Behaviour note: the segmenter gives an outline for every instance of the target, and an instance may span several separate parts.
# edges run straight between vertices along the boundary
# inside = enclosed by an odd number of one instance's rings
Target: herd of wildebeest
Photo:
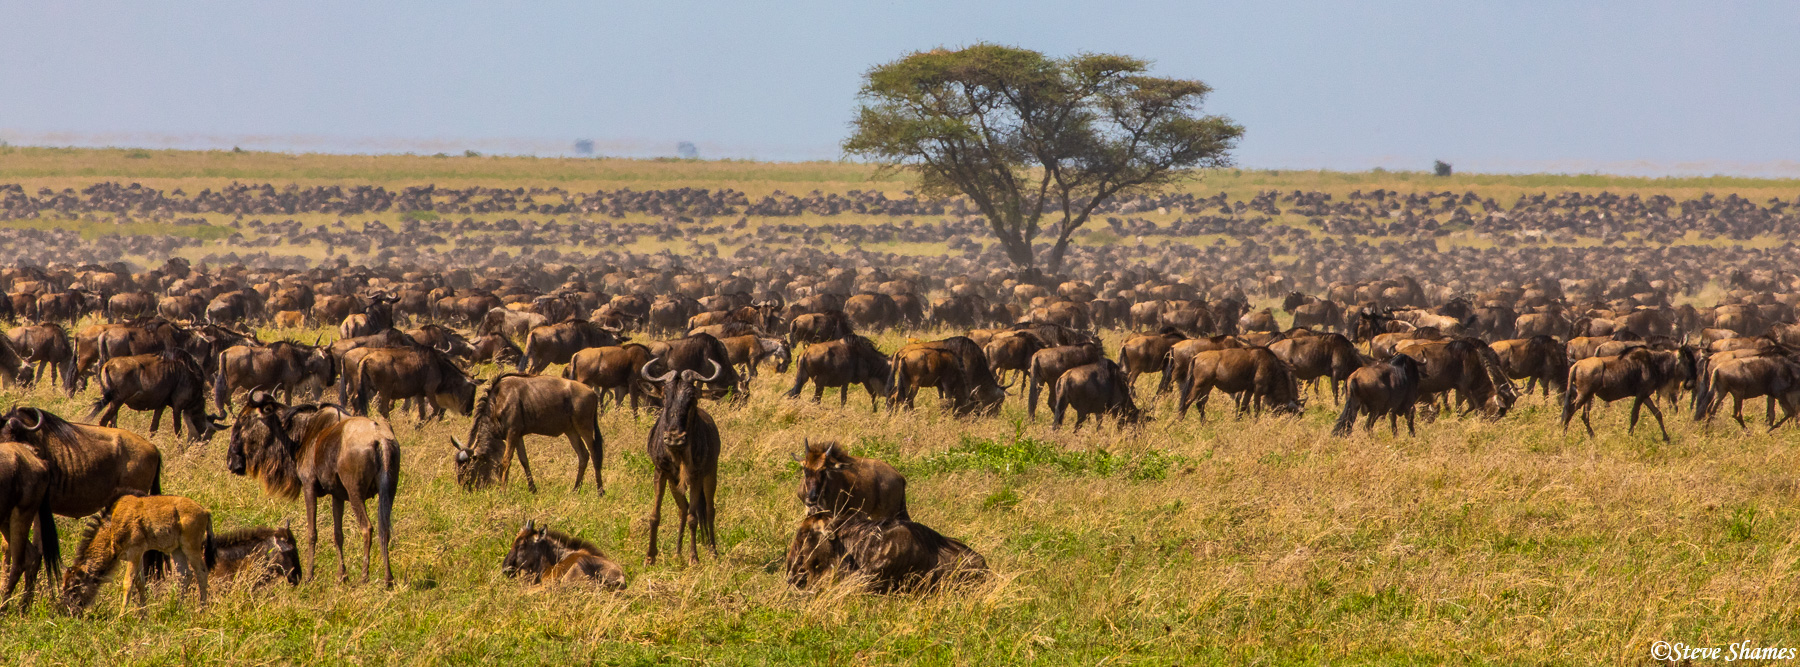
[[[113,569],[123,563],[127,607],[170,557],[197,581],[204,601],[209,577],[298,582],[314,573],[317,499],[331,498],[341,572],[344,506],[363,524],[366,580],[378,540],[389,586],[388,547],[402,459],[389,419],[396,401],[421,421],[469,417],[468,438],[450,440],[456,479],[467,492],[506,481],[515,455],[530,490],[537,490],[524,436],[566,437],[575,452],[578,491],[592,462],[595,491],[605,494],[599,414],[608,408],[656,411],[646,447],[654,472],[646,562],[654,564],[664,491],[676,503],[677,552],[698,563],[701,540],[716,554],[714,504],[723,434],[702,401],[727,410],[744,401],[758,372],[793,373],[787,398],[862,387],[873,410],[914,410],[925,387],[958,419],[992,418],[1015,396],[1034,420],[1041,399],[1054,426],[1101,417],[1129,429],[1151,418],[1139,401],[1141,374],[1160,376],[1145,392],[1174,393],[1174,419],[1205,410],[1214,389],[1234,399],[1235,413],[1298,413],[1309,399],[1338,403],[1338,435],[1386,417],[1391,431],[1452,412],[1504,420],[1521,393],[1557,391],[1564,430],[1578,412],[1590,435],[1592,402],[1632,399],[1630,429],[1646,407],[1668,439],[1663,410],[1685,405],[1696,420],[1709,420],[1729,396],[1741,426],[1743,401],[1764,396],[1771,430],[1800,410],[1800,275],[1788,271],[1800,249],[1709,244],[1659,245],[1617,235],[1672,236],[1698,228],[1735,239],[1800,231],[1786,203],[1581,195],[1523,198],[1511,210],[1471,195],[1374,193],[1336,204],[1320,193],[1262,194],[1247,203],[1187,195],[1112,205],[1118,215],[1155,208],[1218,213],[1176,225],[1236,236],[1238,244],[1083,245],[1056,274],[1013,269],[978,247],[931,257],[800,247],[737,224],[749,240],[736,253],[529,252],[523,234],[547,246],[617,245],[621,231],[602,222],[409,220],[399,232],[380,224],[313,232],[253,221],[263,236],[229,238],[231,245],[313,234],[366,256],[301,268],[264,256],[195,265],[178,257],[144,269],[119,260],[122,245],[13,228],[0,247],[15,263],[0,271],[0,316],[19,323],[0,340],[0,382],[95,397],[83,424],[34,406],[13,407],[0,420],[0,498],[9,566],[3,600],[26,606],[46,563],[68,609],[84,608]],[[287,211],[590,214],[660,213],[676,219],[640,226],[683,237],[710,215],[943,214],[948,204],[861,194],[749,201],[740,194],[687,190],[576,198],[561,192],[241,188],[192,196],[113,186],[78,194],[0,187],[0,210],[17,219],[52,211],[275,214]],[[910,519],[903,476],[891,466],[822,440],[802,444],[800,498],[805,513],[787,553],[787,580],[798,588],[849,576],[878,591],[932,588],[981,578],[987,564],[970,547]],[[304,565],[288,528],[259,527],[214,535],[208,510],[163,490],[158,446],[116,424],[121,408],[151,412],[151,435],[168,411],[175,434],[195,443],[229,431],[226,467],[282,499],[304,499],[310,538]],[[501,570],[533,580],[626,585],[625,570],[590,543],[529,521],[516,536]],[[1450,224],[1520,235],[1490,248],[1439,250],[1433,236]],[[92,518],[71,567],[61,572],[55,516]],[[1281,202],[1317,219],[1325,236],[1254,222],[1247,213],[1280,214]],[[407,239],[472,232],[492,234],[444,253]],[[957,248],[953,228],[904,224],[874,233],[910,233]],[[1599,229],[1605,244],[1544,247],[1541,240]],[[1698,308],[1690,298],[1711,283],[1723,288],[1719,303]],[[1113,230],[1154,235],[1155,224],[1111,218]],[[907,342],[886,351],[867,335],[898,329]],[[308,340],[264,340],[305,328],[336,329]],[[1101,343],[1102,332],[1131,331],[1115,350]],[[494,255],[495,244],[521,247],[520,255]],[[29,254],[28,243],[67,242]],[[506,369],[482,380],[478,364]]]

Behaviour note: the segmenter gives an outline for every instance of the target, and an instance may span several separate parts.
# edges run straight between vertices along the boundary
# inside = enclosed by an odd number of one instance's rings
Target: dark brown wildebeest
[[[72,424],[47,411],[32,407],[10,409],[0,423],[0,442],[23,443],[43,464],[48,476],[37,518],[43,550],[43,562],[48,564],[51,581],[59,579],[61,564],[54,521],[45,512],[78,519],[103,510],[123,493],[133,491],[160,494],[161,454],[153,443],[129,431],[97,426]],[[12,578],[9,572],[9,588],[0,595],[0,600],[10,599]],[[21,543],[8,534],[9,551]],[[28,573],[36,571],[31,562],[24,562]],[[21,561],[14,555],[13,568],[21,567]]]
[[[785,339],[764,337],[752,334],[720,339],[727,351],[732,366],[744,366],[744,376],[749,379],[754,379],[759,365],[765,360],[772,359],[776,362],[776,372],[783,373],[787,371],[792,361],[791,347]]]
[[[1695,399],[1695,420],[1710,422],[1729,395],[1734,401],[1733,416],[1742,428],[1747,428],[1742,409],[1745,399],[1767,396],[1766,421],[1772,430],[1795,415],[1800,406],[1800,364],[1788,355],[1775,354],[1732,358],[1715,363],[1709,360],[1706,380],[1697,384],[1700,388]],[[1780,421],[1774,419],[1773,409],[1778,402],[1784,410]]]
[[[334,294],[316,296],[312,313],[314,321],[325,326],[335,322],[341,323],[349,316],[364,309],[363,302],[358,296]]]
[[[1510,379],[1517,380],[1524,379],[1529,380],[1523,392],[1529,395],[1534,388],[1541,388],[1542,393],[1547,396],[1553,386],[1559,394],[1563,391],[1570,361],[1566,344],[1550,336],[1540,335],[1531,338],[1503,340],[1488,344],[1498,357],[1502,368]]]
[[[888,381],[891,410],[902,401],[911,410],[918,390],[924,387],[937,387],[940,399],[950,397],[954,414],[961,416],[978,413],[990,416],[997,413],[1005,398],[1008,386],[998,384],[979,345],[969,338],[959,336],[937,341],[911,343],[896,351],[890,359],[890,377]]]
[[[649,396],[638,378],[638,371],[654,356],[646,345],[629,343],[623,346],[611,346],[585,349],[575,355],[562,371],[562,377],[579,382],[589,387],[602,398],[598,406],[603,409],[607,392],[612,392],[617,406],[623,406],[627,395],[631,396],[631,409],[636,413],[641,399],[648,400]]]
[[[209,302],[206,308],[206,320],[211,323],[221,325],[232,325],[253,317],[261,317],[263,302],[261,294],[253,290],[246,289],[229,292],[218,295]]]
[[[710,325],[689,329],[688,335],[703,333],[713,336],[722,340],[728,338],[747,335],[763,336],[765,332],[760,328],[751,324],[740,322],[730,322],[721,324]]]
[[[1174,345],[1189,338],[1174,328],[1166,328],[1156,334],[1137,334],[1121,345],[1118,363],[1125,370],[1129,384],[1133,384],[1141,374],[1153,372],[1164,372],[1166,367],[1164,362]],[[1159,393],[1167,388],[1159,386]]]
[[[6,556],[8,567],[4,589],[0,591],[0,612],[5,610],[22,575],[27,578],[21,608],[28,611],[36,586],[36,580],[41,564],[37,546],[30,544],[31,528],[34,522],[48,523],[51,533],[55,533],[54,518],[46,501],[51,480],[47,464],[25,443],[0,441],[0,532],[7,542]],[[59,548],[55,540],[44,540],[40,528],[40,542],[53,553]]]
[[[1496,419],[1502,418],[1517,400],[1517,391],[1501,367],[1497,356],[1478,339],[1466,337],[1444,340],[1407,340],[1396,347],[1397,353],[1409,355],[1420,362],[1422,374],[1419,389],[1420,401],[1435,406],[1435,398],[1454,396],[1457,402],[1469,405],[1471,409],[1481,409],[1487,418]],[[1428,420],[1436,418],[1434,412],[1428,414]]]
[[[1057,380],[1066,370],[1104,360],[1104,351],[1098,345],[1067,345],[1043,349],[1033,354],[1026,374],[1028,418],[1034,420],[1041,388],[1048,387],[1050,392],[1045,403],[1052,405],[1056,403],[1055,385]]]
[[[991,369],[997,376],[1002,375],[1007,371],[1016,371],[1021,379],[1025,377],[1034,354],[1048,346],[1035,333],[1018,331],[1003,331],[994,335],[983,347],[983,352],[989,363]]]
[[[603,497],[605,492],[602,476],[604,440],[597,423],[599,397],[586,384],[563,378],[514,374],[502,374],[490,380],[475,406],[467,446],[451,437],[455,453],[456,477],[465,490],[473,490],[497,481],[506,483],[515,451],[531,491],[537,492],[523,440],[525,435],[566,436],[575,452],[577,468],[574,490],[578,491],[584,478],[591,455],[597,492]]]
[[[708,334],[696,333],[681,338],[652,342],[647,346],[653,356],[662,360],[666,370],[686,370],[707,374],[708,379],[704,397],[715,400],[735,391],[734,400],[741,400],[747,396],[748,384],[731,364],[729,352],[718,339]],[[722,369],[715,373],[711,370],[711,364],[716,364]]]
[[[384,421],[350,415],[330,404],[302,404],[288,407],[262,392],[253,392],[233,425],[226,466],[235,475],[258,478],[267,494],[285,499],[304,498],[309,539],[306,569],[308,578],[316,577],[317,498],[328,495],[332,500],[334,539],[338,554],[340,581],[348,578],[343,549],[343,510],[347,503],[364,528],[365,582],[371,577],[372,541],[378,531],[385,569],[384,584],[391,588],[394,579],[389,554],[393,506],[400,473],[400,453],[397,439]],[[370,496],[377,499],[377,521],[370,522],[365,503]]]
[[[1397,418],[1404,414],[1408,421],[1409,435],[1416,435],[1415,423],[1422,371],[1418,361],[1404,354],[1397,354],[1386,360],[1357,369],[1346,381],[1346,396],[1343,409],[1333,428],[1333,435],[1346,436],[1352,433],[1359,413],[1365,417],[1365,430],[1371,432],[1378,418],[1385,415],[1390,419],[1390,434],[1397,436]]]
[[[1237,325],[1240,332],[1267,332],[1280,331],[1281,327],[1270,309],[1265,308],[1260,310],[1245,314],[1237,320]]]
[[[822,312],[804,314],[794,318],[789,324],[789,343],[794,350],[802,350],[806,345],[832,341],[854,334],[854,329],[845,314],[839,310],[829,310]]]
[[[619,331],[588,320],[571,320],[555,324],[533,328],[526,336],[523,355],[515,367],[515,371],[539,373],[550,364],[566,364],[580,350],[597,347],[620,345],[630,337],[621,335]]]
[[[1171,388],[1178,388],[1186,385],[1189,371],[1195,356],[1203,352],[1226,349],[1236,349],[1245,347],[1242,341],[1231,335],[1219,335],[1206,338],[1191,339],[1178,342],[1171,346],[1169,353],[1164,359],[1164,367],[1157,394],[1167,393]]]
[[[645,564],[654,564],[657,556],[657,536],[665,487],[675,502],[679,516],[677,554],[681,554],[683,541],[691,533],[690,562],[698,564],[698,543],[703,535],[716,559],[715,506],[718,462],[721,446],[719,431],[712,417],[698,405],[701,393],[697,385],[716,379],[725,368],[713,361],[711,377],[689,370],[670,370],[657,377],[650,374],[661,359],[653,359],[640,369],[641,377],[661,388],[662,408],[648,438],[647,450],[654,467],[655,500],[649,516],[649,544]]]
[[[393,400],[418,398],[419,422],[441,418],[445,409],[467,416],[473,410],[477,384],[444,353],[437,350],[413,348],[373,348],[342,370],[346,376],[355,378],[354,413],[367,416],[370,401],[377,395],[381,396],[377,409],[385,420],[391,412]]]
[[[1256,347],[1207,351],[1195,355],[1185,384],[1181,386],[1178,415],[1184,417],[1190,404],[1196,404],[1202,421],[1209,396],[1214,388],[1236,396],[1237,413],[1260,412],[1264,407],[1275,413],[1299,413],[1302,406],[1293,370],[1266,348]]]
[[[452,356],[466,360],[473,360],[478,351],[463,335],[449,328],[436,324],[426,324],[417,328],[404,332],[421,346],[441,350]]]
[[[547,580],[554,583],[577,583],[588,581],[599,583],[604,589],[621,590],[626,588],[625,574],[621,566],[611,560],[594,544],[546,527],[537,527],[534,520],[528,522],[516,536],[508,553],[502,561],[502,574],[508,577],[516,577],[523,574],[531,584],[538,584]]]
[[[50,323],[16,327],[6,332],[8,340],[24,359],[35,367],[34,380],[55,382],[60,379],[72,388],[73,365],[74,357],[69,337],[62,326]]]
[[[1537,336],[1566,337],[1571,333],[1572,323],[1559,312],[1542,312],[1521,314],[1515,319],[1514,328],[1514,335],[1524,338],[1532,338]]]
[[[1060,428],[1066,409],[1073,408],[1076,414],[1074,429],[1078,430],[1090,415],[1114,415],[1119,428],[1144,421],[1145,417],[1136,405],[1132,395],[1132,388],[1123,369],[1110,360],[1102,358],[1095,362],[1067,370],[1059,376],[1051,394],[1049,408],[1052,412],[1052,429]]]
[[[295,388],[306,388],[321,392],[336,382],[336,367],[327,348],[286,341],[276,341],[265,346],[234,346],[221,353],[213,384],[214,408],[223,414],[232,394],[239,390],[247,391],[258,387],[281,390],[286,400],[292,401]]]
[[[1293,316],[1292,327],[1323,328],[1338,328],[1343,324],[1344,316],[1342,307],[1334,301],[1314,297],[1297,292],[1290,292],[1284,300],[1282,309]]]
[[[1219,330],[1214,317],[1204,301],[1189,301],[1185,302],[1171,302],[1161,310],[1156,319],[1156,323],[1163,328],[1177,329],[1191,336],[1211,335]]]
[[[229,583],[257,587],[283,579],[293,587],[302,582],[303,572],[296,539],[290,528],[254,527],[225,532],[214,537],[213,544],[216,555],[216,564],[208,570],[214,586]]]
[[[108,298],[105,311],[108,318],[115,321],[141,318],[156,314],[157,298],[149,292],[138,292],[121,292]]]
[[[802,475],[798,495],[809,514],[820,513],[834,514],[855,513],[877,521],[892,518],[911,519],[906,508],[905,477],[883,460],[853,456],[834,441],[808,441],[803,441],[802,454],[791,457],[799,463]]]
[[[798,398],[802,389],[809,380],[815,384],[814,402],[819,402],[826,387],[840,387],[840,405],[846,404],[849,385],[862,384],[870,395],[872,412],[878,410],[878,400],[888,394],[887,381],[891,374],[890,361],[866,337],[852,335],[840,339],[807,347],[796,363],[796,377],[794,385],[785,395],[789,398]]]
[[[907,520],[874,521],[854,515],[815,514],[802,519],[786,555],[787,581],[800,590],[843,578],[863,577],[872,592],[923,591],[981,581],[989,572],[985,560],[964,543],[947,537],[924,525]]]
[[[1637,348],[1620,357],[1596,357],[1577,361],[1570,368],[1563,404],[1562,423],[1564,432],[1578,407],[1590,437],[1594,434],[1589,417],[1593,399],[1598,398],[1608,403],[1628,397],[1634,399],[1627,433],[1633,432],[1643,406],[1647,405],[1658,422],[1664,441],[1670,440],[1661,413],[1652,397],[1668,385],[1692,379],[1695,368],[1695,357],[1691,349],[1684,347],[1675,351],[1667,351]]]
[[[1340,383],[1347,379],[1354,371],[1362,366],[1365,360],[1345,336],[1335,333],[1321,335],[1290,337],[1270,343],[1267,347],[1273,354],[1291,367],[1298,382],[1313,383],[1322,378],[1329,381],[1335,403],[1340,397]]]
[[[108,360],[100,369],[97,381],[102,394],[92,405],[87,420],[99,417],[98,426],[116,426],[118,412],[122,406],[141,411],[153,411],[149,433],[154,434],[158,429],[162,413],[166,408],[174,411],[173,425],[178,436],[185,428],[190,442],[207,442],[215,432],[224,428],[215,417],[207,414],[205,377],[198,362],[183,350],[172,350],[159,353],[119,357]]]
[[[514,366],[523,356],[523,352],[506,336],[496,333],[491,333],[479,337],[471,346],[468,358],[470,363],[490,362],[502,366]]]
[[[859,329],[882,331],[897,325],[901,319],[900,309],[892,297],[886,294],[874,293],[865,293],[852,296],[845,300],[841,310],[852,325]]]

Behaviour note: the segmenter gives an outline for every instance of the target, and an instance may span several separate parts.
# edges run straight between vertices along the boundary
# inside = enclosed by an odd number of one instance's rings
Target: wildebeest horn
[[[715,361],[709,358],[707,362],[712,365],[713,370],[711,375],[702,379],[702,381],[709,382],[716,380],[722,372],[723,368]]]
[[[18,410],[22,414],[30,413],[35,416],[34,422],[27,426],[25,426],[26,430],[35,431],[41,427],[43,420],[43,415],[40,409],[33,407],[29,407]]]
[[[453,447],[454,448],[459,451],[464,451],[468,449],[456,438],[453,436],[449,439]]]
[[[809,438],[803,438],[803,446],[801,451],[804,453],[810,449],[810,442]],[[796,461],[802,461],[803,459],[800,455],[796,454],[790,453],[791,458]]]
[[[525,526],[525,530],[529,532],[535,531],[535,519],[528,519]]]
[[[643,379],[657,383],[664,383],[671,379],[676,375],[676,371],[672,370],[660,376],[650,376],[649,369],[656,363],[661,361],[660,357],[652,357],[652,359],[644,364],[640,369],[640,375]]]
[[[324,334],[322,333],[316,337],[313,347],[318,347],[322,342]]]

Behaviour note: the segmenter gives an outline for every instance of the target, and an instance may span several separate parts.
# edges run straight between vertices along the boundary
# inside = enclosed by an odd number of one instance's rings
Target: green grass
[[[766,372],[743,405],[706,404],[723,429],[718,559],[642,566],[651,489],[643,442],[652,420],[623,410],[604,414],[607,496],[571,491],[573,456],[561,439],[527,438],[541,493],[527,493],[517,471],[506,486],[467,494],[454,484],[447,438],[468,428],[464,417],[418,429],[406,414],[393,416],[404,457],[394,547],[397,589],[324,577],[295,589],[225,590],[205,610],[158,587],[144,616],[119,617],[117,589],[107,587],[88,618],[66,619],[40,603],[27,618],[4,618],[0,652],[13,664],[332,663],[875,664],[1613,663],[1642,661],[1654,640],[1716,646],[1746,638],[1767,646],[1799,643],[1792,472],[1800,462],[1787,434],[1700,426],[1671,413],[1672,444],[1624,433],[1624,405],[1596,409],[1597,438],[1563,434],[1554,423],[1556,407],[1535,395],[1503,423],[1448,418],[1421,426],[1421,436],[1329,438],[1330,399],[1317,398],[1299,418],[1234,417],[1216,409],[1207,422],[1174,419],[1170,397],[1153,398],[1155,378],[1144,378],[1138,391],[1157,419],[1137,429],[1050,430],[1046,418],[1028,421],[1016,397],[997,419],[957,420],[926,399],[915,413],[871,413],[864,395],[843,406],[780,397],[792,377]],[[906,474],[913,517],[983,552],[998,575],[993,583],[954,594],[875,596],[841,588],[802,594],[784,584],[781,558],[801,511],[791,454],[805,438],[830,438],[892,462]],[[584,588],[532,589],[500,576],[497,565],[512,534],[528,518],[595,540],[627,569],[631,588],[617,595]],[[218,529],[301,520],[304,512],[224,470],[225,437],[186,450],[165,432],[155,436],[167,456],[165,489],[213,508]],[[93,397],[10,390],[0,397],[80,417]],[[329,574],[337,563],[326,527],[318,564]],[[672,550],[674,517],[667,507],[661,534],[665,556]],[[148,415],[126,412],[122,425],[142,432]],[[903,337],[885,334],[878,342],[891,350]]]

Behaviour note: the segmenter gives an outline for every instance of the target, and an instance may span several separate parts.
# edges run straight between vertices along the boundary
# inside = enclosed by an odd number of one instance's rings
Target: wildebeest
[[[857,457],[849,453],[834,441],[808,441],[803,441],[802,454],[793,456],[801,470],[800,499],[809,513],[856,513],[874,520],[884,520],[889,518],[910,519],[906,505],[906,479],[888,463],[877,459]]]
[[[1800,405],[1800,365],[1791,356],[1780,354],[1741,357],[1708,364],[1706,381],[1699,383],[1694,403],[1696,421],[1710,421],[1728,396],[1734,400],[1733,416],[1742,428],[1746,426],[1742,410],[1744,400],[1757,397],[1767,397],[1766,420],[1771,430],[1794,416]],[[1773,408],[1778,402],[1784,410],[1780,421],[1774,419]]]
[[[776,373],[786,373],[792,361],[791,346],[786,339],[764,337],[752,334],[719,339],[728,353],[731,365],[744,367],[745,377],[752,379],[756,377],[757,368],[764,360],[773,359],[776,363]]]
[[[826,387],[840,387],[840,405],[846,404],[849,386],[860,383],[870,395],[872,411],[878,410],[878,398],[888,395],[887,382],[891,369],[890,361],[866,337],[852,335],[837,340],[810,346],[803,352],[796,364],[795,383],[785,396],[797,399],[806,383],[812,380],[815,389],[814,402],[819,401]]]
[[[157,432],[163,410],[174,410],[173,420],[176,433],[181,435],[185,424],[188,440],[202,443],[223,427],[215,416],[207,415],[205,378],[199,363],[182,349],[109,359],[100,369],[97,380],[102,394],[92,405],[87,420],[99,416],[99,426],[116,426],[118,410],[123,406],[142,411],[153,411],[149,433]]]
[[[630,336],[622,336],[619,331],[588,320],[573,320],[534,328],[526,336],[524,353],[515,366],[516,371],[538,373],[552,363],[566,364],[575,353],[588,348],[619,345],[628,340]]]
[[[575,355],[562,371],[562,377],[579,382],[590,387],[602,398],[598,406],[604,410],[604,398],[610,393],[614,398],[615,405],[622,406],[628,394],[634,414],[639,406],[640,398],[649,399],[637,373],[653,356],[647,346],[635,342],[620,346],[613,346],[585,349]]]
[[[347,378],[354,377],[356,390],[353,408],[356,414],[367,415],[371,399],[378,394],[380,398],[378,410],[384,419],[390,414],[393,400],[419,398],[418,409],[420,422],[440,418],[446,408],[460,415],[470,414],[473,409],[477,385],[469,376],[452,362],[448,356],[438,350],[411,348],[376,348],[342,370]]]
[[[476,330],[477,335],[484,335],[498,333],[506,336],[524,338],[532,329],[548,323],[545,317],[536,313],[512,310],[496,306],[486,312]]]
[[[235,530],[215,535],[212,543],[217,554],[215,563],[210,569],[211,578],[215,584],[227,582],[256,587],[276,581],[285,581],[295,587],[301,582],[303,575],[296,539],[289,527],[254,527]]]
[[[133,598],[145,599],[145,555],[152,550],[170,555],[189,572],[197,586],[200,604],[205,605],[208,597],[208,571],[215,561],[211,513],[193,500],[177,496],[154,496],[124,495],[116,500],[101,516],[91,521],[76,550],[75,560],[64,576],[61,586],[62,601],[67,609],[78,614],[91,603],[102,583],[115,567],[123,566],[124,591],[122,613],[130,610]]]
[[[655,500],[649,516],[649,544],[645,564],[654,564],[657,556],[657,535],[665,486],[675,502],[679,513],[677,555],[681,553],[683,540],[691,533],[690,562],[698,564],[698,544],[703,535],[716,558],[715,508],[718,458],[722,447],[719,431],[712,417],[698,405],[700,395],[699,384],[717,378],[724,369],[717,362],[710,362],[713,374],[709,377],[690,370],[670,370],[660,375],[652,375],[652,368],[662,360],[654,358],[639,370],[643,378],[661,388],[662,407],[648,437],[647,451],[654,468]]]
[[[1516,390],[1500,366],[1497,356],[1479,339],[1461,337],[1447,340],[1404,340],[1395,350],[1419,360],[1422,372],[1419,393],[1421,402],[1432,402],[1435,412],[1435,397],[1453,395],[1459,403],[1467,403],[1471,409],[1481,409],[1488,418],[1497,419],[1502,418],[1517,400]],[[1436,418],[1433,411],[1427,418]]]
[[[1232,348],[1202,352],[1196,355],[1191,363],[1186,383],[1181,386],[1178,414],[1184,417],[1190,404],[1197,404],[1200,419],[1205,419],[1205,409],[1211,390],[1215,388],[1236,396],[1237,414],[1254,411],[1259,412],[1265,407],[1274,413],[1298,413],[1301,408],[1298,386],[1291,368],[1265,347]]]
[[[1322,378],[1329,382],[1334,402],[1339,399],[1340,383],[1347,379],[1354,371],[1362,366],[1364,359],[1351,342],[1341,334],[1331,333],[1322,335],[1291,337],[1269,343],[1268,348],[1273,354],[1291,367],[1298,382],[1311,383]]]
[[[1539,335],[1532,338],[1501,340],[1488,345],[1498,356],[1502,368],[1509,378],[1516,380],[1524,379],[1529,380],[1523,393],[1528,394],[1536,387],[1540,387],[1543,394],[1548,395],[1553,386],[1559,394],[1563,391],[1570,362],[1566,345],[1551,336]]]
[[[878,593],[932,589],[977,581],[987,577],[986,561],[967,545],[916,522],[898,519],[875,521],[855,515],[814,514],[802,519],[786,555],[788,583],[802,589],[837,579],[862,577],[868,589]]]
[[[74,356],[69,336],[62,326],[52,323],[16,327],[6,332],[8,340],[26,362],[35,367],[34,379],[42,381],[48,378],[52,381],[62,380],[67,390],[73,391]]]
[[[1346,381],[1344,406],[1333,428],[1334,435],[1350,435],[1359,413],[1366,418],[1365,430],[1372,430],[1377,419],[1385,414],[1390,420],[1390,432],[1397,437],[1397,418],[1404,414],[1408,421],[1409,435],[1416,435],[1415,422],[1422,369],[1416,360],[1404,354],[1398,354],[1384,360],[1355,370]]]
[[[351,415],[331,404],[302,404],[288,407],[262,392],[253,392],[232,426],[231,441],[227,456],[227,468],[235,475],[258,478],[267,494],[285,499],[304,498],[309,539],[306,570],[309,578],[316,576],[317,499],[323,495],[331,498],[341,580],[348,578],[343,549],[343,510],[346,503],[364,527],[365,582],[371,577],[372,541],[378,531],[385,570],[384,583],[391,588],[394,579],[389,554],[393,508],[400,472],[400,453],[397,439],[385,422]],[[377,521],[371,522],[364,502],[372,496],[377,499]]]
[[[502,374],[488,381],[486,390],[475,404],[467,446],[453,439],[457,479],[467,491],[496,481],[506,482],[512,458],[516,452],[530,491],[536,493],[536,487],[523,439],[525,435],[566,436],[575,452],[577,473],[573,490],[579,490],[591,455],[597,492],[604,496],[604,486],[602,478],[604,439],[597,425],[599,396],[587,385],[563,378],[514,374]]]
[[[490,362],[502,366],[514,366],[523,356],[522,350],[507,337],[497,333],[491,333],[479,337],[471,344],[468,361],[472,363]]]
[[[407,336],[412,338],[421,346],[440,350],[452,356],[472,362],[477,353],[475,347],[460,333],[438,324],[427,324],[405,332]]]
[[[264,346],[234,346],[221,353],[213,386],[214,408],[223,414],[233,393],[240,390],[247,391],[258,387],[281,390],[285,400],[292,401],[295,388],[307,388],[319,391],[335,383],[336,366],[326,348],[287,341],[276,341]]]
[[[1628,397],[1633,399],[1628,432],[1634,431],[1642,407],[1647,405],[1658,422],[1664,441],[1670,440],[1661,414],[1652,396],[1669,384],[1691,379],[1695,366],[1695,357],[1690,349],[1684,347],[1675,351],[1666,351],[1636,348],[1619,357],[1595,357],[1578,361],[1570,367],[1563,403],[1562,424],[1565,431],[1576,410],[1580,408],[1583,421],[1591,438],[1594,434],[1589,417],[1593,399],[1598,398],[1608,403]]]
[[[1043,340],[1033,333],[1016,331],[1006,331],[994,335],[983,347],[983,352],[989,363],[991,370],[998,376],[1009,370],[1016,371],[1021,378],[1026,377],[1033,355],[1047,346]]]
[[[1231,335],[1219,335],[1211,337],[1183,340],[1172,345],[1163,362],[1164,367],[1157,394],[1165,393],[1172,388],[1178,388],[1186,385],[1193,358],[1200,353],[1215,350],[1240,348],[1245,347],[1242,341]]]
[[[21,576],[26,575],[26,587],[22,601],[22,609],[29,609],[41,560],[36,547],[30,544],[31,525],[35,522],[48,522],[51,534],[55,533],[54,520],[46,499],[51,481],[47,464],[25,443],[0,441],[0,530],[7,543],[6,555],[8,567],[4,589],[0,591],[0,611],[5,609]],[[43,540],[40,532],[40,541],[54,553],[57,546],[53,540]]]
[[[843,312],[838,310],[828,310],[823,312],[805,314],[795,318],[789,324],[789,341],[793,349],[800,350],[809,344],[826,342],[854,334],[854,328]]]
[[[731,364],[729,352],[717,338],[705,333],[696,333],[681,338],[652,342],[647,346],[653,356],[661,360],[667,370],[688,370],[705,374],[709,379],[703,396],[709,399],[717,399],[736,391],[734,398],[740,400],[747,396],[748,385]],[[718,366],[715,373],[713,367],[714,363]]]
[[[1140,375],[1152,372],[1164,372],[1166,368],[1164,362],[1174,345],[1189,338],[1174,328],[1166,328],[1155,334],[1141,334],[1135,335],[1122,344],[1120,349],[1118,363],[1126,373],[1129,382],[1134,384]],[[1165,386],[1158,390],[1166,390]]]
[[[502,573],[510,578],[523,574],[533,585],[547,581],[559,583],[597,582],[605,589],[622,590],[626,587],[625,575],[622,567],[610,559],[594,544],[561,532],[537,526],[534,520],[528,522],[515,537],[509,550],[502,562]]]
[[[1067,345],[1045,348],[1033,354],[1026,373],[1028,418],[1034,420],[1041,388],[1048,387],[1050,392],[1046,403],[1056,404],[1055,382],[1066,370],[1104,360],[1104,351],[1098,345]]]
[[[1113,415],[1120,428],[1146,419],[1135,403],[1127,374],[1113,361],[1102,358],[1094,362],[1070,369],[1059,375],[1050,396],[1053,429],[1061,426],[1066,409],[1073,408],[1076,414],[1075,429],[1079,429],[1090,415]]]
[[[393,310],[394,298],[383,294],[374,294],[367,297],[362,312],[346,314],[342,319],[339,328],[340,338],[352,338],[370,335],[392,328],[394,323]]]

